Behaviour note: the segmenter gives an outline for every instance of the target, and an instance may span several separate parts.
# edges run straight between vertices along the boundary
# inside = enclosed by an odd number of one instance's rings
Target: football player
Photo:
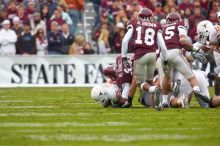
[[[178,72],[175,72],[174,77],[174,81],[173,94],[170,99],[170,103],[171,107],[177,107],[188,108],[190,102],[192,97],[193,90],[189,83],[183,76],[183,75]],[[207,108],[211,107],[211,108],[215,107],[220,106],[220,96],[216,96],[213,98],[211,98],[209,93],[208,86],[208,82],[206,78],[206,73],[202,71],[198,70],[193,70],[194,73],[198,81],[201,92],[205,95],[210,99],[210,103],[206,103],[199,98],[196,97],[196,99],[203,108]],[[186,59],[187,57],[187,61],[191,64],[193,61],[192,52],[190,55],[188,52]]]
[[[144,8],[139,11],[138,18],[133,18],[128,22],[127,27],[127,31],[123,39],[122,44],[122,51],[123,63],[126,67],[127,62],[126,58],[127,54],[128,46],[129,41],[132,40],[133,42],[134,58],[134,74],[136,78],[137,82],[137,84],[140,88],[141,90],[145,90],[155,95],[155,108],[161,108],[159,107],[160,101],[159,102],[160,93],[160,89],[158,86],[154,86],[152,82],[153,78],[153,74],[155,69],[156,61],[156,50],[159,46],[161,49],[162,59],[164,67],[164,69],[167,69],[167,50],[162,34],[162,28],[160,24],[161,23],[155,22],[153,20],[153,14],[151,10],[147,8]]]
[[[109,79],[107,83],[101,85],[95,86],[92,90],[91,95],[95,100],[99,102],[105,107],[111,106],[114,107],[121,107],[126,108],[132,106],[128,104],[128,98],[132,99],[132,98],[135,92],[136,86],[134,85],[131,86],[131,82],[136,83],[135,78],[133,78],[133,58],[127,58],[128,62],[127,66],[125,69],[122,63],[122,58],[123,57],[119,56],[116,59],[116,65],[113,65],[108,67],[104,69],[104,75]]]
[[[217,66],[215,69],[215,73],[209,74],[209,77],[213,78],[215,81],[215,93],[216,95],[220,95],[220,26],[218,25],[213,26],[212,22],[205,20],[206,21],[201,21],[197,26],[197,34],[198,42],[194,44],[201,48],[205,50],[213,50],[213,52],[215,60]]]
[[[167,74],[166,78],[164,78],[165,74],[163,69],[161,66],[160,61],[158,61],[159,68],[159,72],[162,90],[163,91],[162,104],[163,107],[167,107],[169,106],[168,101],[168,95],[170,91],[170,81],[172,77],[173,71],[175,69],[183,75],[189,82],[192,88],[195,95],[196,96],[202,100],[207,103],[209,102],[209,98],[201,93],[201,91],[199,87],[198,81],[196,78],[185,57],[184,57],[181,49],[184,48],[190,51],[199,52],[203,52],[202,50],[197,47],[192,45],[192,43],[187,40],[187,28],[184,22],[181,21],[180,16],[176,13],[169,13],[166,19],[166,24],[163,29],[163,35],[165,42],[166,45],[168,49],[168,61],[170,68],[169,73],[165,73]]]

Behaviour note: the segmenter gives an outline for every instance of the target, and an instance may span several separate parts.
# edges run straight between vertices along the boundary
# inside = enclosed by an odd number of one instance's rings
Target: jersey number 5
[[[154,29],[150,28],[149,28],[145,30],[144,39],[144,43],[149,46],[153,45],[154,43],[154,39],[155,33]],[[141,45],[143,43],[142,38],[142,32],[141,34],[142,30],[142,27],[140,26],[136,28],[137,34],[137,39],[135,40],[135,44],[139,44]]]
[[[167,40],[171,39],[174,35],[174,31],[173,31],[175,28],[175,26],[170,26],[166,28],[165,33],[165,40]]]

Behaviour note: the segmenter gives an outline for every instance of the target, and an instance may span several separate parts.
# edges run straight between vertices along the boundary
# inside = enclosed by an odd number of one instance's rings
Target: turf
[[[79,146],[84,145],[91,146],[95,145],[104,146],[110,146],[114,145],[125,146],[147,146],[151,145],[156,146],[205,146],[220,146],[220,108],[210,109],[201,109],[194,99],[191,109],[167,109],[160,111],[156,111],[153,109],[146,109],[137,103],[137,97],[135,97],[134,107],[130,109],[121,109],[103,108],[90,99],[90,88],[14,88],[12,89],[0,89],[0,146]]]

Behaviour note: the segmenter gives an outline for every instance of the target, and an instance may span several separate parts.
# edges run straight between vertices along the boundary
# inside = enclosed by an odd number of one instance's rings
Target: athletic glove
[[[123,57],[122,60],[122,64],[123,62],[124,69],[128,69],[129,67],[129,63],[127,59],[127,57]]]
[[[204,64],[207,63],[207,59],[206,59],[204,51],[203,51],[200,49],[199,51],[195,51],[191,52],[192,57],[196,60],[197,60],[202,63]]]

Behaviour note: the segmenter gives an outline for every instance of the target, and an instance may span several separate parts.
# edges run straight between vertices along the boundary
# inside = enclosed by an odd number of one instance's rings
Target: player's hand
[[[167,60],[165,61],[163,61],[163,70],[166,76],[167,75],[168,77],[170,70],[169,72],[170,68]]]
[[[122,97],[120,88],[119,90],[116,91],[116,98],[118,99]]]
[[[122,64],[123,62],[124,69],[128,69],[129,67],[129,63],[127,57],[123,57],[122,60]]]

